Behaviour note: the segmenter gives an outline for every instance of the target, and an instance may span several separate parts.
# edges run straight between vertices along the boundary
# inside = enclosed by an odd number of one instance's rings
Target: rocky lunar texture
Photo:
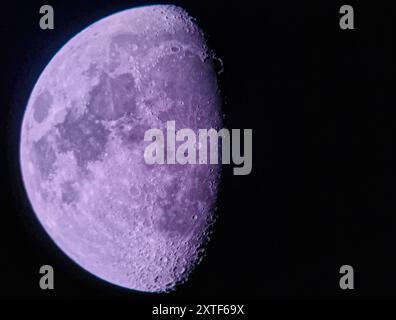
[[[219,181],[220,167],[216,165],[147,165],[144,160],[144,150],[148,143],[143,140],[145,131],[151,128],[165,129],[166,121],[176,120],[176,129],[218,128],[222,125],[221,104],[212,54],[207,47],[202,32],[192,18],[182,8],[161,5],[131,9],[112,15],[93,24],[70,40],[52,59],[39,78],[31,94],[24,118],[21,136],[21,166],[26,189],[33,208],[40,222],[57,245],[72,259],[82,267],[97,276],[114,284],[137,290],[156,292],[172,290],[177,284],[184,281],[202,257],[213,217]]]

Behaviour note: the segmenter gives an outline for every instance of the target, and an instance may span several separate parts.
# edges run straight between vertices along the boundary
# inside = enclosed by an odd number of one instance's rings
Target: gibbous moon
[[[50,61],[35,85],[27,105],[21,132],[20,160],[24,183],[34,211],[43,227],[61,250],[83,268],[98,277],[116,285],[140,291],[159,292],[172,290],[178,284],[187,280],[189,274],[202,258],[210,226],[213,222],[220,175],[220,165],[148,165],[144,160],[144,151],[148,144],[144,139],[145,131],[154,128],[165,130],[167,121],[175,121],[177,130],[188,127],[197,132],[201,128],[220,128],[222,124],[221,105],[213,54],[208,48],[202,32],[193,19],[182,9],[175,6],[159,5],[130,9],[109,16],[93,24],[72,38]]]

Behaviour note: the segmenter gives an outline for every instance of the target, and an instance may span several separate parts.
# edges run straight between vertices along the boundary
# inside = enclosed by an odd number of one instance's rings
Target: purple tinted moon
[[[167,121],[176,121],[176,129],[191,128],[197,132],[199,128],[219,128],[221,124],[221,104],[212,54],[208,49],[202,32],[191,17],[179,7],[160,5],[131,9],[112,15],[93,24],[70,40],[52,59],[40,76],[31,94],[24,117],[21,135],[20,158],[24,183],[33,208],[39,220],[52,239],[69,257],[89,272],[116,285],[141,291],[158,292],[172,290],[179,283],[184,282],[202,257],[213,217],[219,182],[220,165],[147,165],[144,160],[144,150],[148,144],[144,139],[144,133],[151,128],[165,129]]]

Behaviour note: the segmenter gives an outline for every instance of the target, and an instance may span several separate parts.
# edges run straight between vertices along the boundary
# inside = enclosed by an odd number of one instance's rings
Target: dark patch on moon
[[[86,113],[76,119],[72,111],[69,111],[63,123],[57,125],[61,137],[58,140],[58,147],[61,152],[66,152],[71,151],[73,152],[79,166],[83,168],[87,166],[88,162],[100,160],[102,154],[104,153],[105,145],[108,139],[109,131],[92,113]]]
[[[181,178],[174,181],[168,186],[166,187],[165,191],[167,195],[165,199],[169,199],[164,201],[159,201],[159,205],[163,210],[163,214],[159,218],[156,225],[158,230],[163,233],[167,233],[168,237],[177,236],[185,236],[191,229],[192,225],[191,220],[189,215],[186,215],[186,211],[191,212],[195,208],[189,208],[189,204],[184,201],[185,199],[184,195],[180,202],[177,199],[177,195],[183,187],[182,180]],[[168,200],[170,199],[174,199],[170,202]]]
[[[79,195],[74,186],[73,187],[73,183],[69,181],[63,183],[61,187],[62,192],[61,196],[62,202],[69,205],[78,200],[79,196]]]
[[[134,113],[136,109],[136,104],[135,99],[137,95],[137,91],[135,87],[135,82],[133,76],[130,74],[126,73],[113,78],[102,72],[101,74],[99,83],[95,86],[93,88],[90,93],[90,98],[88,105],[89,112],[93,114],[97,119],[104,120],[116,120],[128,114]]]
[[[118,120],[114,130],[117,136],[119,136],[123,145],[129,149],[133,150],[136,146],[143,143],[145,134],[147,130],[152,129],[152,127],[146,123],[140,120],[136,120],[134,116],[126,116]],[[142,157],[142,161],[144,160]]]
[[[135,87],[135,82],[133,76],[130,74],[126,73],[120,75],[115,78],[110,80],[112,93],[112,100],[114,108],[113,113],[115,119],[117,119],[128,114],[134,114],[136,111],[136,106],[135,99],[137,95],[137,91]]]
[[[34,147],[34,161],[39,169],[41,175],[43,179],[48,179],[50,174],[54,171],[54,164],[56,160],[56,155],[54,150],[51,144],[48,139],[48,136],[44,136],[34,144],[33,149]]]
[[[155,92],[166,92],[166,97],[175,102],[181,101],[185,102],[183,106],[175,104],[168,110],[153,110],[163,122],[174,120],[181,128],[186,127],[193,129],[202,128],[206,127],[205,119],[211,119],[211,115],[205,109],[203,104],[208,102],[209,98],[216,96],[218,87],[216,77],[207,77],[207,75],[213,72],[211,63],[202,61],[199,57],[187,50],[160,58],[155,67],[146,77],[144,83],[147,87],[153,83],[152,90]],[[156,105],[155,100],[162,100],[161,95],[153,99],[148,99],[147,103],[154,106]],[[192,114],[193,120],[186,116],[186,114]],[[193,95],[190,88],[194,88]]]
[[[39,123],[41,123],[48,115],[49,110],[53,102],[53,98],[49,91],[48,90],[44,90],[41,94],[39,94],[35,101],[33,105],[34,119]]]
[[[82,73],[85,75],[90,79],[91,79],[97,75],[99,71],[98,72],[97,64],[91,62],[88,69]]]
[[[163,213],[157,222],[157,228],[160,232],[165,233],[170,237],[175,236],[183,236],[187,234],[191,229],[192,224],[189,216],[185,214],[187,208],[177,205],[179,204],[170,204],[162,206]]]

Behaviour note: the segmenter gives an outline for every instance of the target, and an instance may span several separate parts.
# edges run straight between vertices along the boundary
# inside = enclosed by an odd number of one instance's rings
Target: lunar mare
[[[40,76],[31,94],[24,117],[21,135],[20,158],[24,183],[32,206],[40,222],[53,240],[68,256],[85,269],[100,278],[117,285],[136,290],[152,292],[170,291],[185,280],[201,259],[213,220],[221,169],[219,165],[147,165],[144,160],[144,133],[151,128],[164,129],[167,121],[175,121],[178,128],[190,128],[197,132],[199,128],[218,128],[222,126],[221,103],[212,53],[207,46],[202,32],[193,19],[182,9],[176,6],[158,5],[126,10],[107,17],[89,26],[69,41],[51,60]]]

